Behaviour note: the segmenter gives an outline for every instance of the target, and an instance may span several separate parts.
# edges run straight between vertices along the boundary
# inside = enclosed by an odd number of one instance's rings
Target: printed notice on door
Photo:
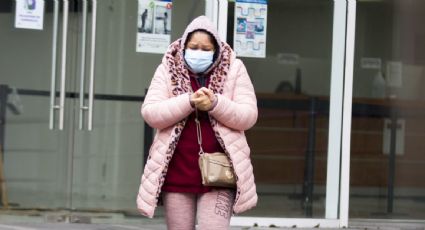
[[[15,27],[18,28],[28,29],[43,30],[43,21],[45,0],[16,0],[15,23]]]
[[[138,17],[137,24],[138,30],[137,37],[136,52],[155,53],[165,53],[170,42],[171,24],[171,20],[172,4],[171,0],[161,0],[163,1],[155,0],[139,0],[138,9]]]
[[[236,0],[235,6],[234,31],[234,49],[239,57],[248,57],[265,58],[266,54],[266,38],[267,16],[267,0]]]

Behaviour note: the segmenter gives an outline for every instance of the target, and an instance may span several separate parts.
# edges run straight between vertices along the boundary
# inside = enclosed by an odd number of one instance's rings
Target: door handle
[[[69,0],[63,0],[63,9],[62,32],[62,43],[61,49],[62,53],[61,58],[61,69],[60,73],[61,75],[60,90],[59,101],[59,105],[56,104],[56,72],[57,50],[57,43],[58,21],[58,17],[59,11],[58,0],[54,0],[54,16],[52,54],[52,62],[51,85],[51,98],[50,105],[51,103],[50,113],[49,128],[54,130],[54,125],[55,111],[59,109],[59,122],[58,129],[63,131],[64,121],[64,111],[65,97],[66,75],[66,67],[67,45],[68,17],[69,7]]]
[[[54,7],[53,24],[52,47],[51,80],[51,84],[50,101],[49,122],[49,129],[52,130],[54,129],[55,110],[60,109],[58,108],[60,107],[55,104],[56,94],[56,73],[57,51],[57,47],[58,27],[58,23],[59,5],[58,0],[54,0]]]
[[[81,48],[81,57],[80,82],[79,103],[80,106],[79,111],[79,129],[82,130],[83,128],[83,121],[84,113],[88,108],[85,104],[85,94],[84,96],[85,88],[85,73],[86,51],[86,47],[87,25],[87,0],[83,0],[83,12],[82,27]]]
[[[92,130],[93,122],[93,112],[94,92],[94,79],[95,61],[96,41],[96,36],[97,4],[97,0],[93,0],[92,24],[92,28],[91,47],[91,53],[90,62],[91,66],[90,67],[90,73],[89,94],[89,112],[88,117],[89,115],[88,124],[88,130],[90,131]]]
[[[66,72],[67,50],[67,38],[68,26],[69,4],[69,0],[63,0],[64,5],[63,8],[63,23],[62,28],[62,47],[61,52],[62,50],[61,65],[61,77],[60,94],[59,123],[59,130],[63,130],[64,122],[64,108],[65,100]]]
[[[86,43],[87,35],[86,37],[87,21],[87,0],[83,0],[83,10],[82,41],[82,58],[81,62],[80,85],[80,91],[79,98],[80,96],[79,122],[79,129],[82,130],[83,128],[83,118],[86,110],[88,114],[87,130],[91,131],[93,127],[93,115],[94,93],[94,83],[95,65],[96,43],[96,36],[97,4],[97,0],[92,0],[91,34],[90,47],[90,54],[89,87],[88,102],[88,106],[85,105],[85,101],[84,99],[85,95],[84,91],[85,89],[84,85],[85,79],[85,63],[86,47]]]

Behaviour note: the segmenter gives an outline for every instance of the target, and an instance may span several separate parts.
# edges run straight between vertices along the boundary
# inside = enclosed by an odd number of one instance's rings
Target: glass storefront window
[[[0,182],[0,205],[7,206],[11,209],[40,209],[44,210],[57,209],[117,211],[129,210],[137,214],[135,199],[143,166],[143,147],[150,144],[144,137],[152,129],[145,128],[140,113],[140,106],[143,100],[143,96],[163,55],[157,54],[136,52],[137,25],[140,18],[137,0],[119,1],[90,0],[86,1],[45,1],[44,24],[43,30],[35,30],[15,28],[15,0],[0,0],[0,81],[0,158],[4,163],[0,167]],[[172,10],[171,39],[174,40],[181,35],[188,22],[193,18],[205,12],[205,3],[201,1],[175,2]],[[89,92],[93,92],[92,115],[92,129],[88,130],[89,116]],[[59,104],[59,94],[63,92],[65,105],[54,107],[50,101],[53,87],[54,103]],[[64,110],[63,129],[59,130],[59,107]],[[93,91],[89,90],[91,66],[93,69]],[[62,80],[63,75],[64,89],[60,87]],[[51,130],[49,117],[54,125]],[[79,104],[82,97],[85,105]],[[49,116],[52,109],[54,116]]]
[[[357,7],[356,47],[354,69],[351,144],[350,208],[349,213],[350,218],[425,219],[425,201],[425,148],[424,144],[425,130],[425,69],[425,27],[421,24],[425,19],[425,2],[420,0],[386,0],[384,1],[359,1]]]
[[[323,0],[269,0],[268,4],[266,58],[240,58],[246,65],[257,94],[259,110],[259,116],[257,124],[251,129],[246,132],[251,149],[251,153],[259,200],[258,207],[242,215],[246,216],[259,216],[293,218],[307,217],[324,218],[325,214],[326,179],[327,167],[330,86],[331,80],[332,52],[333,12],[334,8],[333,1]],[[229,3],[228,26],[227,42],[233,45],[233,37],[235,8],[233,3]]]

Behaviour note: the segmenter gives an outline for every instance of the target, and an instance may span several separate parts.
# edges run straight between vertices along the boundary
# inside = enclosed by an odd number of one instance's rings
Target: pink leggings
[[[166,222],[168,230],[195,230],[195,222],[197,218],[198,230],[221,229],[229,229],[230,220],[233,210],[233,205],[235,193],[233,190],[223,189],[217,189],[210,192],[201,194],[183,193],[174,193],[166,192],[163,194],[163,198],[165,209]]]

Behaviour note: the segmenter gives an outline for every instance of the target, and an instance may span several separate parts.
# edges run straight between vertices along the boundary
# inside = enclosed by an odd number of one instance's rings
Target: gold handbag
[[[211,153],[206,153],[203,151],[202,144],[201,126],[198,117],[198,113],[196,109],[196,116],[195,120],[196,124],[197,134],[198,143],[200,147],[199,156],[199,165],[201,173],[202,180],[202,184],[206,186],[224,187],[235,188],[236,186],[236,177],[228,156],[224,153],[219,152]]]

